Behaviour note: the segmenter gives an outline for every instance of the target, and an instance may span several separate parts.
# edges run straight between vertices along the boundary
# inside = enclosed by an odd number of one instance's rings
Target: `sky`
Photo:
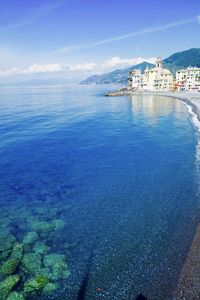
[[[84,78],[92,74],[104,73],[115,69],[137,64],[145,60],[153,63],[156,56],[167,57],[175,52],[200,47],[200,5],[199,0],[170,0],[166,1],[150,0],[137,1],[133,0],[44,0],[37,1],[33,0],[0,0],[0,74],[1,80],[8,78],[27,78],[31,77],[38,78],[44,77]]]

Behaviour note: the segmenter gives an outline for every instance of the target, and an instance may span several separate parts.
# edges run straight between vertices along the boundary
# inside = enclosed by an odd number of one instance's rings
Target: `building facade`
[[[135,70],[133,70],[129,72],[128,84],[128,88],[133,89],[131,90],[136,90],[140,91],[142,88],[143,79],[144,75],[142,74],[141,70],[137,69]]]
[[[146,83],[146,89],[149,91],[172,91],[173,89],[173,75],[169,70],[164,68],[163,65],[163,63],[160,57],[158,57],[156,61],[156,67],[149,70],[150,69],[144,71],[144,76]]]
[[[176,79],[178,90],[179,91],[199,91],[200,89],[200,68],[196,67],[188,67],[188,68],[180,70],[176,72]]]
[[[128,87],[136,91],[167,91],[173,91],[174,82],[173,75],[169,70],[163,67],[163,63],[160,57],[158,57],[156,61],[156,65],[154,68],[150,69],[146,69],[143,75],[140,70],[134,70],[129,73]]]

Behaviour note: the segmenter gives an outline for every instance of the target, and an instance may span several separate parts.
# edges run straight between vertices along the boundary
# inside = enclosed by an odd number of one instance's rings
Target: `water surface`
[[[35,299],[76,299],[84,275],[88,272],[88,284],[86,290],[86,299],[134,299],[137,294],[141,292],[149,299],[171,299],[181,267],[191,242],[195,228],[195,218],[198,201],[198,183],[199,177],[196,156],[197,135],[184,104],[177,100],[159,96],[141,96],[109,98],[102,96],[110,87],[92,87],[73,86],[62,88],[57,87],[0,89],[0,185],[1,217],[0,222],[5,233],[9,232],[16,237],[18,242],[22,242],[27,232],[33,231],[36,222],[43,221],[51,224],[58,220],[64,221],[65,226],[44,234],[39,233],[38,241],[48,246],[49,253],[64,254],[65,260],[69,267],[70,276],[49,279],[58,286],[58,292],[45,294],[41,293],[34,295]],[[36,275],[24,272],[20,266],[18,272],[25,281]],[[33,244],[25,253],[35,253]],[[41,253],[43,262],[47,253]],[[26,299],[34,299],[29,294]],[[22,282],[19,289],[24,287]]]

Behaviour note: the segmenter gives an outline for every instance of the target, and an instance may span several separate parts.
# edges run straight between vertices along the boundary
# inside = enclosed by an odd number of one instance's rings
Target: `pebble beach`
[[[200,225],[198,225],[194,237],[193,241],[191,246],[186,260],[184,264],[181,272],[177,289],[176,294],[176,300],[182,300],[190,299],[192,300],[199,299],[200,291],[199,275],[200,267]],[[200,92],[179,92],[181,93],[166,94],[166,96],[174,97],[179,99],[188,105],[192,107],[192,110],[196,115],[198,122],[200,121]]]
[[[178,284],[177,289],[175,293],[175,300],[184,300],[188,299],[192,300],[199,299],[200,291],[199,275],[200,269],[200,225],[198,225],[194,236],[193,241],[186,259],[181,271]],[[199,131],[200,129],[199,125],[200,119],[200,92],[152,92],[154,93],[149,92],[137,93],[129,91],[122,89],[116,92],[108,94],[107,96],[120,96],[138,94],[144,94],[151,95],[164,96],[174,98],[180,100],[186,104],[190,113],[192,113],[195,118],[194,122]]]

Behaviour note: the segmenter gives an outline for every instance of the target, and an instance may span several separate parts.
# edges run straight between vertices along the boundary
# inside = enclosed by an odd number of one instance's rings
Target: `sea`
[[[115,97],[105,97],[105,93],[117,88],[109,85],[95,86],[71,85],[64,86],[0,87],[0,94],[0,281],[0,291],[4,281],[9,276],[19,275],[20,280],[11,288],[26,299],[85,300],[134,300],[141,293],[149,300],[172,300],[180,272],[190,247],[199,218],[199,186],[200,180],[199,157],[199,134],[192,110],[179,100],[164,96],[142,95]],[[16,246],[22,250],[15,267],[5,273],[5,263],[12,259]]]

